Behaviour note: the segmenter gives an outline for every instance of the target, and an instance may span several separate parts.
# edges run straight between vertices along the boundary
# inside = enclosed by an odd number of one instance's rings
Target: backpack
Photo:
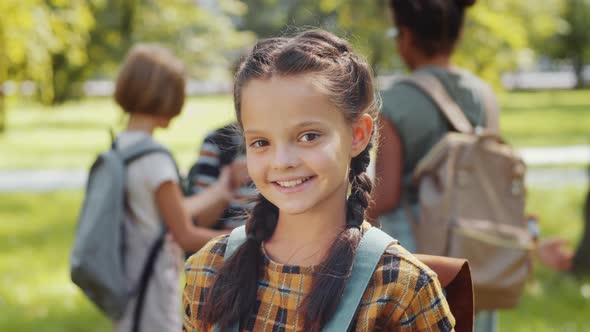
[[[93,164],[89,172],[84,201],[78,221],[70,262],[71,279],[104,314],[114,321],[122,318],[129,299],[137,293],[138,297],[134,315],[134,331],[138,331],[144,296],[156,258],[162,247],[166,230],[164,226],[151,248],[143,268],[139,283],[131,293],[127,286],[124,257],[125,243],[124,224],[126,192],[126,166],[138,159],[152,153],[163,153],[168,155],[174,160],[166,148],[149,138],[123,149],[117,149],[117,142],[113,141],[111,149],[99,155]]]
[[[531,272],[532,262],[533,236],[528,230],[525,218],[525,189],[524,185],[525,165],[518,153],[494,133],[474,128],[456,103],[452,100],[438,79],[427,74],[416,74],[403,81],[415,86],[431,99],[455,131],[448,132],[419,162],[412,177],[418,189],[419,219],[414,216],[405,201],[406,210],[413,225],[418,253],[463,258],[469,261],[473,277],[476,310],[511,308],[517,305],[527,278]],[[484,91],[486,113],[497,112],[490,91]]]
[[[362,297],[385,250],[392,244],[398,241],[376,227],[372,227],[366,231],[358,245],[350,276],[345,288],[341,299],[334,314],[322,330],[326,332],[337,332],[348,331],[361,301]],[[452,312],[457,322],[455,332],[473,332],[473,296],[469,266],[466,260],[421,255],[420,259],[440,276],[439,280],[442,287],[446,287],[446,295]],[[236,249],[246,241],[247,237],[245,225],[234,229],[229,236],[224,258],[230,257]],[[236,321],[226,332],[238,332],[238,324]],[[215,324],[214,331],[219,332],[219,326]]]

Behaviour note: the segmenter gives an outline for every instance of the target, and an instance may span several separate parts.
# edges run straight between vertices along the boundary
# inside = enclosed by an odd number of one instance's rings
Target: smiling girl
[[[213,331],[216,323],[223,332],[238,321],[240,331],[321,331],[335,314],[349,278],[359,241],[371,226],[364,221],[364,212],[370,200],[371,182],[366,173],[375,130],[375,119],[379,106],[369,65],[354,53],[347,42],[326,32],[315,30],[301,33],[292,38],[277,38],[260,41],[241,65],[236,75],[234,90],[235,109],[247,147],[248,173],[261,194],[246,224],[247,240],[224,260],[228,236],[217,237],[186,262],[187,282],[184,293],[184,331]],[[394,241],[382,254],[348,330],[353,331],[393,330],[410,331],[452,331],[455,321],[443,296],[436,275]]]

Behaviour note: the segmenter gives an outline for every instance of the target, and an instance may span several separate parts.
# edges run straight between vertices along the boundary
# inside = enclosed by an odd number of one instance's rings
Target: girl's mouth
[[[309,176],[311,177],[307,177],[294,180],[282,181],[274,181],[273,183],[277,184],[281,187],[286,188],[292,188],[297,186],[311,179],[313,177]]]
[[[315,176],[310,176],[301,178],[290,180],[273,181],[272,183],[278,191],[283,192],[281,193],[287,194],[299,192],[305,189],[315,178]]]

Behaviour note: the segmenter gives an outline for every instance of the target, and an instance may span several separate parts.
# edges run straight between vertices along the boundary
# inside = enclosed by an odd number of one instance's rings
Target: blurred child
[[[182,250],[196,251],[210,239],[223,233],[193,226],[190,217],[208,212],[212,193],[230,196],[228,170],[221,173],[219,182],[200,195],[185,200],[181,191],[175,163],[168,155],[161,153],[152,153],[130,163],[127,169],[126,185],[125,250],[126,271],[130,292],[136,291],[144,263],[152,245],[160,233],[164,222],[169,234],[161,252],[157,257],[145,297],[139,329],[143,331],[177,331],[181,329],[180,310],[179,275],[183,257]],[[168,127],[171,120],[181,112],[185,97],[185,82],[183,64],[165,48],[149,45],[137,45],[130,51],[119,73],[116,85],[115,100],[129,116],[127,128],[115,140],[117,148],[122,149],[152,138],[155,129]],[[135,295],[129,303],[122,319],[114,323],[114,331],[131,331],[136,300]]]
[[[231,186],[234,195],[230,198],[222,195],[218,196],[216,209],[211,209],[208,215],[201,214],[195,221],[196,225],[218,229],[231,229],[244,224],[247,211],[251,210],[258,192],[250,180],[247,170],[244,149],[241,135],[237,130],[237,123],[231,123],[209,133],[203,141],[197,160],[190,170],[188,176],[190,195],[198,194],[206,190],[212,185],[219,181],[223,168],[229,168],[231,175]]]

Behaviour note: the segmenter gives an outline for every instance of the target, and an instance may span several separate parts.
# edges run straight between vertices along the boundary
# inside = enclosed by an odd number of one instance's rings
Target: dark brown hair
[[[409,28],[413,33],[415,45],[427,56],[432,56],[443,53],[451,53],[460,35],[463,26],[465,9],[474,4],[476,0],[390,0],[390,6],[396,26]]]
[[[375,94],[372,73],[369,65],[355,54],[347,42],[327,32],[319,30],[309,30],[290,38],[273,38],[260,41],[241,64],[236,74],[234,85],[234,100],[238,122],[241,114],[241,91],[248,82],[257,79],[264,80],[276,76],[311,75],[324,89],[333,104],[340,108],[347,121],[351,123],[364,114],[370,114],[375,121],[380,101]],[[369,152],[374,138],[373,132],[371,141],[363,152],[351,160],[349,174],[351,192],[347,200],[346,227],[333,244],[323,261],[314,272],[311,291],[302,304],[305,320],[304,331],[320,331],[335,312],[350,273],[357,246],[361,237],[360,226],[370,199],[371,181],[365,172],[370,160]],[[269,239],[275,230],[279,213],[277,207],[261,195],[246,224],[248,239],[225,263],[219,271],[207,297],[203,310],[203,319],[205,326],[217,323],[223,329],[233,322],[238,320],[244,323],[255,307],[257,284],[263,264],[260,249],[262,241]]]
[[[141,113],[161,116],[174,117],[180,113],[185,99],[185,86],[184,67],[181,61],[174,56],[170,51],[163,47],[155,45],[140,44],[132,48],[128,54],[122,66],[118,75],[114,97],[116,101],[126,113]]]

